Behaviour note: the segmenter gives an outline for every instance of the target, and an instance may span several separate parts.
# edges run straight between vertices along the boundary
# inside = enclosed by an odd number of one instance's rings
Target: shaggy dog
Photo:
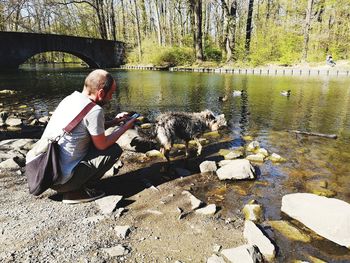
[[[194,139],[198,147],[197,154],[200,155],[202,150],[202,146],[199,141],[199,137],[205,130],[216,131],[227,124],[223,114],[216,117],[210,110],[204,110],[206,111],[192,113],[180,112],[171,112],[162,114],[157,117],[152,137],[157,139],[161,146],[160,150],[169,162],[169,154],[172,146],[176,138],[184,140],[186,148],[186,156],[188,156],[188,145],[190,140]]]

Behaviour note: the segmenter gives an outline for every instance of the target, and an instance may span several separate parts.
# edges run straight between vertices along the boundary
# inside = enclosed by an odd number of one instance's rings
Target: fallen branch
[[[337,139],[337,135],[335,134],[326,134],[311,132],[307,132],[295,130],[291,130],[288,132],[294,132],[292,133],[307,135],[312,136],[327,137],[325,138]]]

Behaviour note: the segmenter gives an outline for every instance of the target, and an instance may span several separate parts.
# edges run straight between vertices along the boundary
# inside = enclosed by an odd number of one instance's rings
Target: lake
[[[118,84],[118,89],[107,109],[108,114],[112,116],[120,111],[136,111],[153,119],[161,112],[170,111],[198,111],[209,109],[218,114],[225,113],[229,126],[225,133],[227,140],[220,144],[221,148],[232,149],[243,144],[242,136],[249,135],[271,153],[277,153],[288,161],[280,164],[275,164],[269,161],[257,165],[260,171],[257,180],[238,182],[222,182],[215,178],[198,180],[193,188],[193,193],[206,200],[211,200],[223,208],[223,213],[229,216],[242,208],[249,200],[255,199],[266,207],[265,218],[269,220],[278,220],[282,218],[280,210],[282,196],[288,193],[303,192],[310,192],[313,186],[322,184],[327,193],[350,204],[350,78],[322,76],[316,77],[284,76],[268,76],[142,71],[110,70]],[[34,114],[39,117],[53,111],[61,99],[75,90],[82,90],[84,78],[90,70],[79,68],[45,68],[34,70],[28,68],[15,72],[0,73],[0,90],[9,89],[19,91],[13,95],[0,95],[0,111],[19,112],[24,118]],[[296,256],[306,251],[310,254],[320,253],[320,257],[333,262],[349,262],[350,254],[347,250],[334,245],[330,242],[314,242],[306,248],[298,249],[302,245],[297,242],[293,243],[276,234],[277,243],[283,243],[285,247],[294,246]],[[338,135],[338,139],[332,139],[312,136],[296,135],[288,130],[296,130]],[[233,97],[233,90],[246,90],[246,96]],[[290,97],[281,96],[281,90],[291,90]],[[229,98],[223,103],[217,98],[225,95]],[[281,262],[290,258],[280,258]]]

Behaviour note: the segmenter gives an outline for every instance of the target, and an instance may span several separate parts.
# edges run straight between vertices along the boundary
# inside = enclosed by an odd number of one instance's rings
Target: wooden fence
[[[274,69],[259,69],[223,68],[201,68],[169,67],[171,68],[165,67],[141,66],[129,66],[123,65],[119,68],[125,69],[148,70],[162,71],[183,72],[197,72],[210,73],[233,74],[242,74],[265,75],[276,75],[299,76],[315,76],[319,75],[326,76],[349,76],[349,70],[325,69],[308,69],[290,68],[280,69],[282,68]]]

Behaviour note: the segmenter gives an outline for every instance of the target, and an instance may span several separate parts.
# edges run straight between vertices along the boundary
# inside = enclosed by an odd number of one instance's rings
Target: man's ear
[[[104,89],[100,89],[98,90],[96,96],[97,94],[97,98],[102,99],[104,98],[106,94],[105,93]]]

